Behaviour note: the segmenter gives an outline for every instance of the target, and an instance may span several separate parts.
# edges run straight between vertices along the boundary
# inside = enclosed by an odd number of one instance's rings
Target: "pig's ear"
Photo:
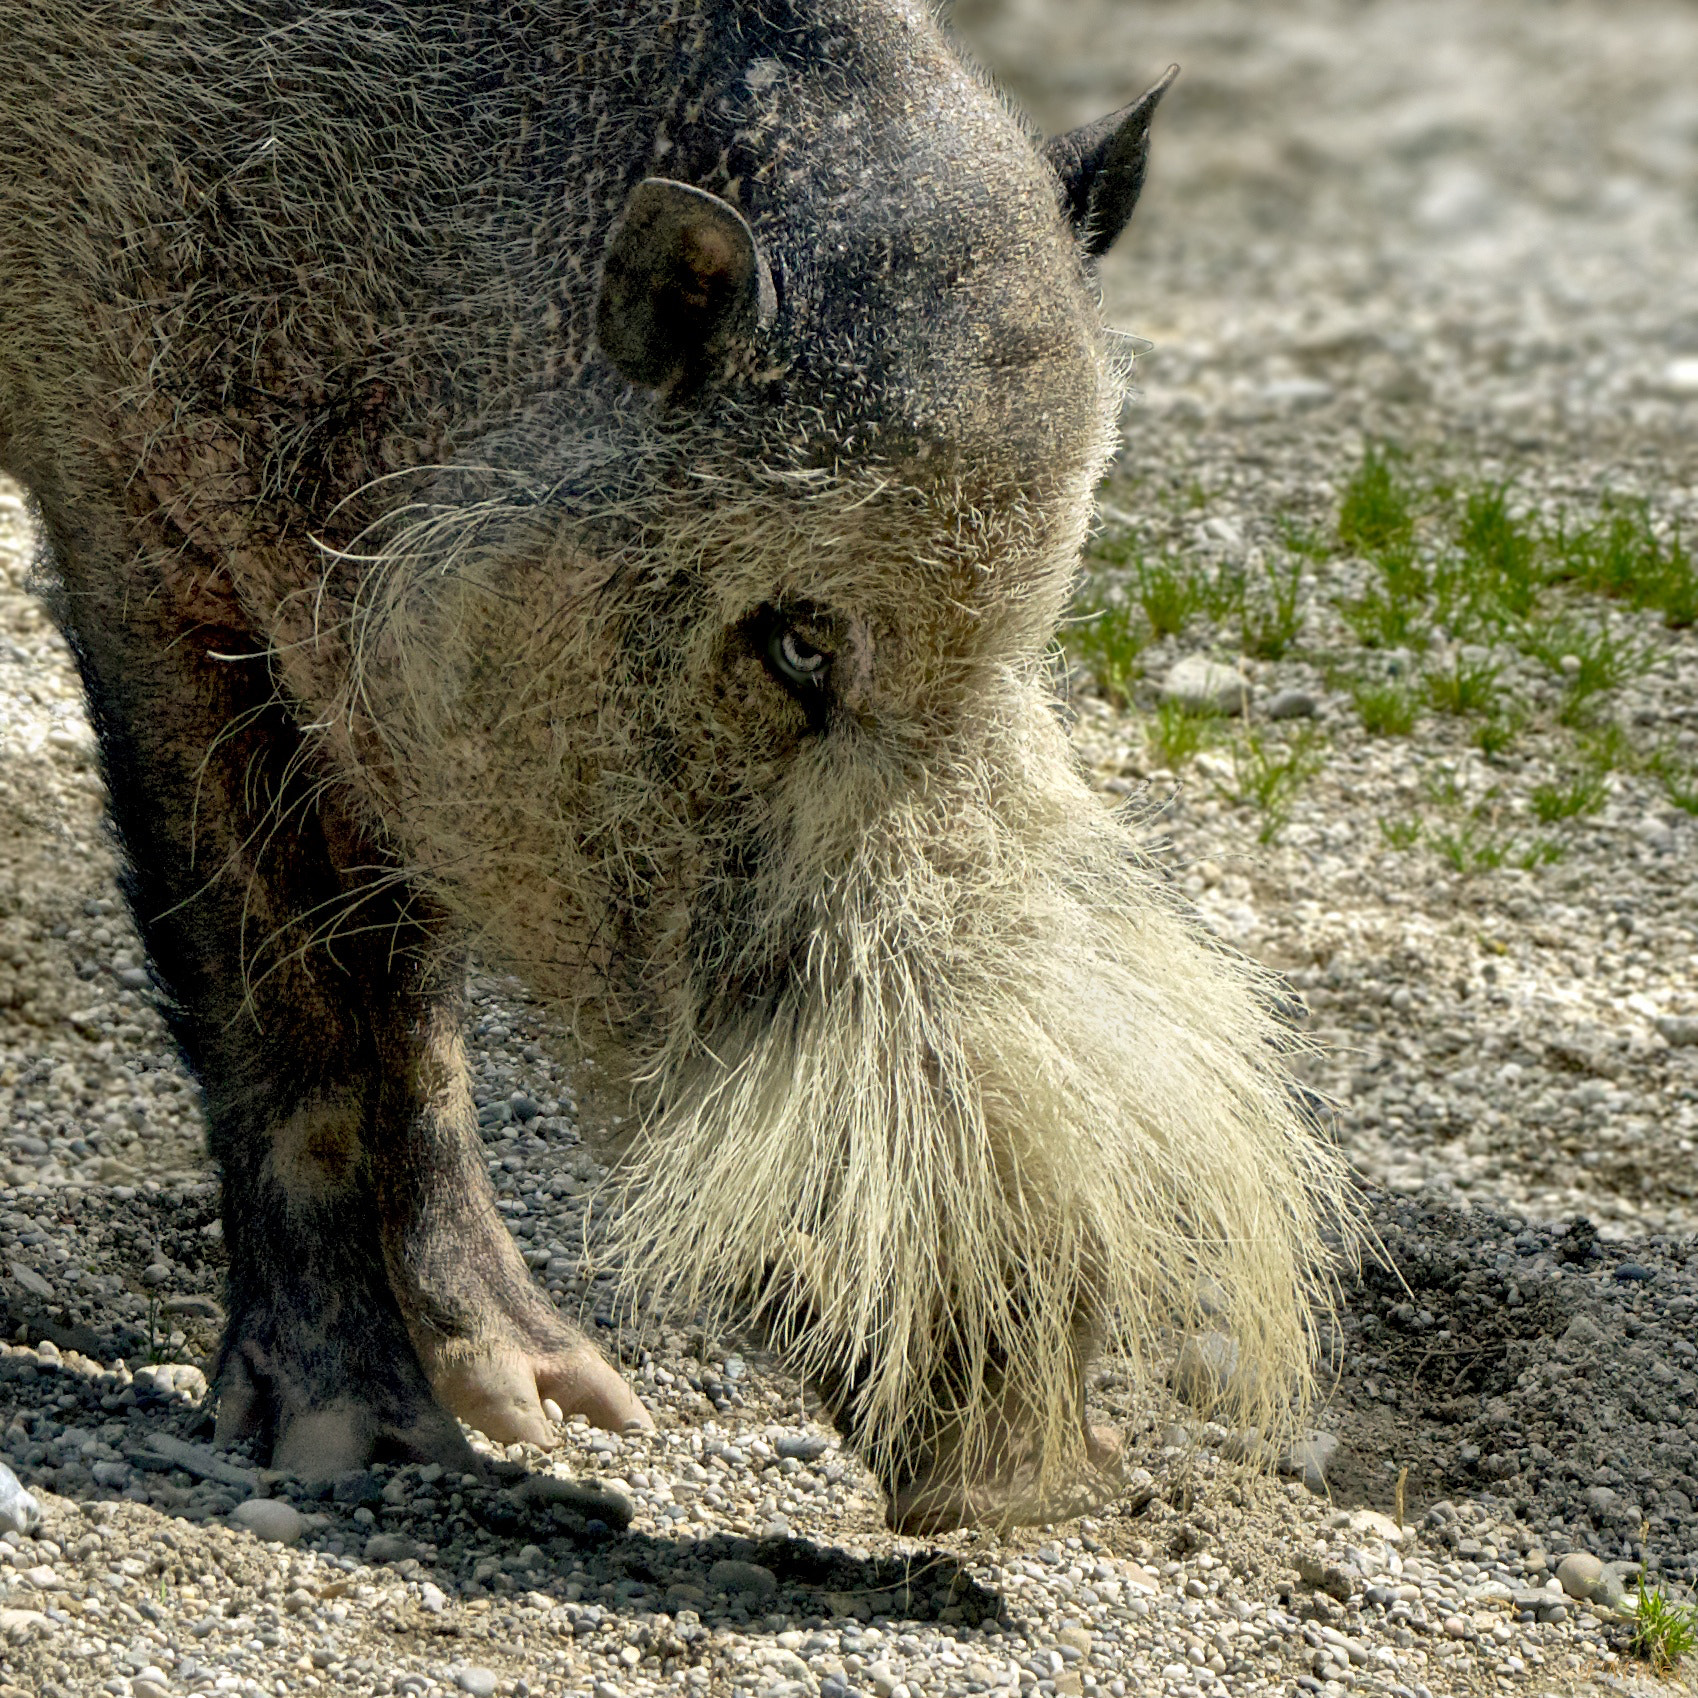
[[[1149,126],[1156,108],[1179,72],[1175,64],[1146,92],[1128,106],[1093,123],[1050,139],[1043,148],[1044,156],[1061,181],[1064,209],[1088,258],[1096,258],[1107,252],[1129,221],[1143,185],[1148,160]]]
[[[703,376],[771,317],[777,306],[771,274],[745,218],[724,199],[681,182],[651,176],[639,183],[629,198],[606,254],[596,313],[596,335],[602,351],[631,383],[656,388],[676,378]]]

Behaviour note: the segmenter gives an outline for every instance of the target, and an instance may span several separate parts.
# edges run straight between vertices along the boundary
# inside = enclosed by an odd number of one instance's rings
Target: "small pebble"
[[[1662,382],[1665,389],[1672,394],[1682,397],[1698,397],[1698,357],[1684,356],[1671,361],[1663,368]]]
[[[1267,701],[1264,711],[1266,718],[1273,721],[1279,721],[1315,717],[1318,712],[1317,698],[1306,690],[1292,688],[1278,691]]]

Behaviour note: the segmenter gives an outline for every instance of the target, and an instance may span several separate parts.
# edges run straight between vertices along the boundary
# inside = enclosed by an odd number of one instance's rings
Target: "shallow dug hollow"
[[[1586,1549],[1608,1560],[1641,1558],[1671,1578],[1698,1579],[1698,1241],[1665,1237],[1633,1243],[1603,1242],[1583,1219],[1562,1228],[1533,1226],[1482,1210],[1462,1215],[1403,1201],[1381,1209],[1377,1223],[1390,1267],[1372,1266],[1349,1297],[1338,1335],[1345,1365],[1326,1417],[1344,1442],[1331,1478],[1336,1493],[1386,1504],[1398,1469],[1408,1466],[1407,1494],[1412,1505],[1466,1496],[1509,1510],[1545,1537],[1545,1550]]]

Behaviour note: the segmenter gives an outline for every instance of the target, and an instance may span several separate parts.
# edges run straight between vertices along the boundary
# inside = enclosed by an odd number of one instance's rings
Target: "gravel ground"
[[[41,1521],[1,1492],[0,1695],[335,1692],[696,1693],[937,1698],[966,1692],[1550,1694],[1689,1690],[1633,1658],[1610,1600],[1641,1563],[1677,1595],[1698,1579],[1698,989],[1689,767],[1698,757],[1698,639],[1649,611],[1558,588],[1540,606],[1576,648],[1602,633],[1632,660],[1574,724],[1563,723],[1573,671],[1540,661],[1524,631],[1365,647],[1344,613],[1374,582],[1370,559],[1327,546],[1368,438],[1399,444],[1439,535],[1445,485],[1510,480],[1509,508],[1528,532],[1642,497],[1647,537],[1698,532],[1697,17],[1685,4],[1216,3],[961,3],[960,25],[1046,126],[1090,117],[1179,59],[1144,208],[1103,277],[1111,318],[1155,341],[1106,502],[1101,587],[1137,599],[1134,546],[1200,577],[1294,568],[1299,628],[1281,659],[1245,658],[1232,616],[1197,615],[1142,650],[1124,691],[1074,669],[1077,746],[1104,792],[1130,800],[1215,929],[1286,974],[1318,1045],[1310,1081],[1332,1101],[1386,1255],[1343,1293],[1317,1438],[1268,1477],[1244,1465],[1256,1443],[1139,1400],[1109,1364],[1095,1396],[1129,1432],[1137,1468],[1127,1497],[1098,1519],[999,1538],[892,1539],[873,1489],[778,1364],[737,1342],[617,1325],[590,1126],[579,1125],[568,1055],[512,984],[478,981],[470,1036],[492,1167],[515,1233],[557,1300],[597,1321],[657,1415],[656,1435],[624,1440],[569,1424],[555,1452],[503,1452],[488,1484],[411,1469],[350,1477],[321,1499],[210,1445],[203,1375],[220,1320],[221,1249],[194,1088],[167,1047],[115,884],[92,745],[63,648],[23,588],[30,533],[16,493],[0,487],[0,1328],[0,1457],[38,1500]],[[1198,655],[1237,669],[1252,717],[1181,750],[1157,703],[1173,665]],[[1433,712],[1426,678],[1495,666],[1492,713]],[[1407,735],[1370,735],[1358,700],[1369,685],[1419,698]],[[1294,753],[1316,769],[1270,811],[1253,780]],[[1542,820],[1540,795],[1585,780],[1587,807]],[[1494,714],[1514,735],[1481,749]]]

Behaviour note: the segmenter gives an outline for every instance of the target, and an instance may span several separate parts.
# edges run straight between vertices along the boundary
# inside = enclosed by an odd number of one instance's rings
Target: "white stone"
[[[1249,682],[1234,668],[1199,654],[1182,657],[1171,667],[1161,687],[1161,700],[1173,702],[1190,713],[1243,714],[1248,708]]]
[[[238,1505],[231,1513],[230,1519],[263,1541],[289,1546],[297,1544],[305,1529],[304,1517],[287,1502],[270,1498],[252,1498]]]
[[[1404,1533],[1393,1519],[1379,1512],[1368,1509],[1359,1509],[1350,1514],[1347,1525],[1350,1531],[1358,1536],[1378,1539],[1395,1546],[1401,1545],[1404,1541]]]
[[[1320,379],[1298,376],[1272,380],[1263,386],[1260,392],[1262,399],[1275,405],[1302,408],[1317,406],[1331,399],[1335,392],[1332,385]]]
[[[1687,356],[1672,360],[1662,370],[1662,386],[1671,393],[1682,396],[1698,396],[1698,357]]]
[[[9,1468],[0,1462],[0,1531],[24,1535],[31,1535],[42,1520],[42,1508],[34,1495],[24,1488]]]

